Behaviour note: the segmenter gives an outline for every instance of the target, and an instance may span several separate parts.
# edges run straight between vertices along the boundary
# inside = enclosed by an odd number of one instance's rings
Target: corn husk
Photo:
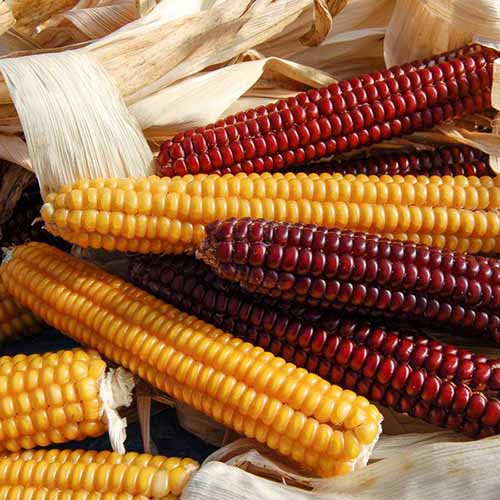
[[[258,81],[265,71],[272,71],[276,74],[289,78],[297,82],[303,83],[307,87],[319,87],[328,85],[336,81],[330,75],[303,65],[277,58],[267,58],[259,60],[245,62],[213,71],[200,73],[184,80],[132,105],[130,109],[143,129],[149,129],[152,136],[158,137],[158,130],[161,129],[162,135],[171,135],[177,131],[206,124],[215,120],[222,115],[227,114],[226,110],[241,96]],[[202,107],[198,104],[206,97],[207,88],[210,88],[210,100],[206,100],[206,105]],[[271,101],[283,96],[282,92],[278,98],[275,92],[272,97],[263,101]],[[186,99],[189,94],[190,98]]]
[[[476,36],[493,40],[500,40],[500,3],[496,0],[477,0],[473,2],[466,0],[397,0],[387,31],[384,50],[386,64],[390,66],[429,56],[455,48],[471,41]]]
[[[30,35],[34,33],[35,28],[56,14],[71,8],[77,4],[78,0],[6,0],[7,5],[9,6],[15,19],[15,25],[17,30],[26,35]]]
[[[13,52],[29,50],[35,50],[39,48],[39,45],[30,38],[27,37],[18,32],[14,29],[11,29],[0,36],[0,57],[5,56]]]
[[[61,53],[40,55],[26,58],[4,59],[0,61],[0,70],[7,82],[22,123],[28,147],[32,168],[39,182],[42,194],[55,189],[63,184],[73,182],[82,177],[116,176],[121,177],[134,176],[153,171],[152,153],[136,123],[128,112],[114,84],[90,55],[84,52],[67,51]]]
[[[409,500],[431,498],[466,500],[471,498],[490,499],[497,498],[500,482],[496,457],[500,452],[500,437],[494,437],[479,441],[469,442],[445,431],[429,435],[413,434],[401,436],[382,436],[375,450],[372,463],[365,468],[346,475],[324,480],[314,479],[291,472],[283,465],[269,458],[260,451],[248,449],[248,443],[233,443],[229,450],[221,450],[203,464],[199,472],[192,477],[180,497],[184,500],[198,500],[209,498],[240,500],[251,498],[270,500],[286,498],[290,500]],[[241,450],[238,455],[238,444]],[[264,478],[271,477],[276,481]]]
[[[49,48],[59,47],[71,44],[88,42],[105,36],[115,31],[119,28],[133,21],[136,17],[136,6],[134,0],[102,0],[98,1],[90,0],[81,0],[74,8],[53,17],[41,26],[39,31],[32,39],[42,47]]]
[[[275,35],[300,15],[304,9],[310,8],[310,0],[227,0],[213,4],[213,0],[190,0],[179,5],[173,0],[163,0],[148,15],[129,24],[108,36],[89,45],[88,50],[92,52],[117,83],[120,92],[129,105],[143,98],[149,96],[175,82],[209,67],[225,62]],[[5,83],[0,84],[0,104],[10,104],[11,99]],[[6,111],[0,105],[0,126]]]
[[[15,25],[16,21],[14,16],[8,4],[5,0],[1,0],[0,3],[0,34],[4,33]]]

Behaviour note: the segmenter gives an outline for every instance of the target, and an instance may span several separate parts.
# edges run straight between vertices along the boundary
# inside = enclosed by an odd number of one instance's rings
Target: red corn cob
[[[225,173],[274,171],[355,149],[387,139],[431,127],[453,118],[485,110],[490,107],[492,75],[492,63],[498,54],[491,49],[463,49],[461,55],[451,58],[437,56],[438,63],[404,66],[346,81],[318,90],[313,90],[256,110],[249,110],[244,114],[222,120],[219,126],[188,131],[163,144],[158,159],[161,175],[173,176],[200,173]]]
[[[432,151],[427,150],[410,153],[396,153],[392,151],[377,152],[369,157],[344,160],[336,160],[332,162],[320,162],[293,168],[292,171],[303,171],[309,173],[317,173],[324,172],[356,175],[360,174],[373,175],[412,175],[417,176],[421,175],[428,176],[436,175],[441,176],[445,175],[456,176],[460,175],[469,176],[492,176],[496,174],[489,168],[489,156],[479,150],[466,146],[443,147]]]
[[[253,297],[234,284],[218,279],[207,266],[186,256],[154,256],[135,259],[130,266],[130,276],[133,282],[189,313],[194,314],[323,377],[362,391],[367,396],[388,406],[423,418],[435,424],[459,430],[475,436],[497,434],[500,420],[500,403],[494,397],[500,388],[500,361],[490,361],[466,351],[422,337],[407,335],[379,326],[370,326],[361,322],[322,311],[305,311],[295,306]],[[489,396],[471,389],[485,390]]]
[[[258,219],[225,220],[207,225],[207,237],[198,255],[216,270],[219,276],[238,283],[250,291],[314,306],[351,310],[369,314],[416,319],[426,324],[438,323],[470,334],[477,333],[488,334],[500,343],[500,262],[496,259],[470,256],[407,242],[388,240],[371,235],[318,227],[311,225],[280,223]]]
[[[474,54],[482,51],[482,47],[478,43],[422,60],[418,60],[380,72],[376,72],[340,82],[329,87],[333,94],[339,94],[351,101],[353,96],[346,96],[356,89],[361,89],[364,85],[393,79],[411,72],[423,69],[439,63]],[[310,92],[300,94],[295,98],[283,100],[233,115],[228,116],[214,123],[178,134],[170,141],[166,141],[162,146],[162,150],[169,148],[173,143],[180,143],[191,149],[188,145],[191,138],[197,133],[202,133],[206,131],[255,119],[260,116],[266,116],[279,110],[292,108],[298,104],[299,96],[302,105],[317,101],[316,95],[312,89]],[[165,171],[164,176],[184,175],[180,168],[175,171]],[[164,155],[160,153],[159,162],[161,166],[165,164]],[[394,85],[391,85],[390,90],[394,90]],[[189,171],[185,173],[197,173]],[[355,107],[360,107],[357,103]]]

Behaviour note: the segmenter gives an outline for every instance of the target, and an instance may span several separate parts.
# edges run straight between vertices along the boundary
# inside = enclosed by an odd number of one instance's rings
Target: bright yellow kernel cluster
[[[79,490],[53,490],[42,487],[15,485],[17,486],[5,485],[0,487],[0,498],[3,500],[150,500],[146,497],[142,496],[133,496],[127,493],[123,494],[90,492]],[[168,495],[162,500],[176,500],[178,497]]]
[[[28,310],[24,308],[9,295],[0,281],[0,345],[13,341],[21,336],[34,334],[40,332],[43,328],[43,323]]]
[[[500,238],[500,177],[446,177],[380,176],[325,174],[265,174],[203,175],[169,178],[107,179],[83,180],[49,195],[42,209],[42,216],[51,232],[81,246],[142,253],[181,252],[194,249],[204,238],[204,225],[210,222],[231,217],[249,217],[280,221],[311,223],[327,227],[365,231],[381,234],[403,234],[430,237],[441,236],[442,245],[450,247],[453,239],[495,239],[495,249]]]
[[[348,390],[344,390],[261,349],[225,333],[206,323],[184,313],[96,267],[43,244],[32,243],[15,249],[12,259],[1,266],[1,275],[15,298],[38,314],[46,321],[78,341],[95,348],[108,358],[125,367],[154,386],[248,437],[252,437],[324,476],[345,472],[365,463],[369,452],[378,438],[382,418],[378,410],[365,399]]]
[[[6,356],[0,357],[0,449],[14,451],[70,441],[99,436],[106,432],[106,426],[101,417],[101,402],[99,396],[99,383],[105,372],[106,364],[95,351],[87,351],[79,349],[37,355],[19,355],[12,357]]]
[[[178,498],[190,477],[199,467],[198,463],[190,459],[173,458],[134,453],[119,454],[107,451],[102,452],[79,450],[37,450],[0,457],[0,475],[2,483],[11,487],[34,488],[44,488],[48,491],[62,491],[100,494],[127,495],[125,498],[135,499],[139,496],[148,499]]]

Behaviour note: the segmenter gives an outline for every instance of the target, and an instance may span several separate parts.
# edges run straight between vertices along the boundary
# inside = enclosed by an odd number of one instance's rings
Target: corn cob
[[[207,240],[198,253],[222,277],[236,282],[251,291],[321,307],[348,308],[370,314],[411,317],[431,326],[436,323],[471,334],[487,334],[500,343],[500,263],[497,259],[469,256],[413,244],[386,240],[370,235],[297,224],[279,223],[248,219],[230,220],[207,225]]]
[[[406,334],[379,326],[325,312],[303,311],[277,303],[269,305],[247,294],[234,284],[220,280],[203,264],[189,257],[164,256],[160,257],[143,257],[132,262],[130,272],[132,279],[160,297],[177,305],[187,312],[198,314],[217,325],[229,329],[242,338],[331,381],[353,390],[360,391],[369,398],[386,406],[422,418],[431,423],[456,430],[475,437],[497,434],[500,430],[500,404],[498,397],[500,386],[500,360],[491,360],[424,337]]]
[[[28,356],[22,355],[0,357],[0,449],[13,451],[75,440],[81,440],[87,437],[96,437],[105,433],[107,427],[102,418],[102,407],[99,395],[99,384],[105,373],[106,364],[95,351],[74,350]]]
[[[7,292],[0,281],[0,345],[16,340],[21,336],[33,334],[40,332],[43,328],[43,323],[28,310],[24,308],[13,299]]]
[[[382,325],[367,326],[364,322],[331,311],[312,309],[249,294],[235,283],[222,280],[205,264],[189,256],[143,256],[130,260],[129,277],[134,284],[186,312],[201,318],[250,342],[285,358],[298,366],[313,371],[318,370],[318,358],[332,359],[333,353],[344,339],[349,339],[355,345],[365,346],[369,352],[391,357],[399,364],[407,364],[414,369],[424,369],[428,375],[437,374],[441,379],[469,385],[472,388],[496,395],[500,390],[500,360],[489,360],[483,356],[436,341],[412,331],[408,327],[400,331],[390,329]],[[345,358],[339,353],[339,363]]]
[[[1,266],[1,275],[10,292],[22,303],[36,312],[49,323],[75,339],[96,348],[110,359],[129,369],[159,389],[247,436],[252,437],[322,475],[346,472],[365,463],[380,431],[381,414],[367,400],[333,386],[313,375],[221,331],[160,301],[89,263],[78,260],[44,244],[33,243],[14,249],[10,260]]]
[[[345,175],[349,174],[356,175],[362,174],[371,175],[411,175],[418,176],[422,175],[429,176],[435,175],[464,176],[494,176],[495,174],[489,166],[488,156],[480,151],[467,146],[458,146],[444,147],[431,151],[426,150],[409,153],[389,151],[390,152],[381,151],[367,157],[361,157],[345,160],[338,159],[332,162],[321,162],[295,167],[292,171],[300,171],[308,173],[335,172]]]
[[[101,452],[80,450],[37,450],[0,457],[0,472],[3,484],[12,487],[26,487],[45,488],[49,491],[54,491],[83,492],[87,494],[100,494],[127,495],[129,499],[140,497],[146,499],[178,498],[191,475],[198,469],[199,465],[191,459],[171,458],[134,453],[119,454],[106,451]]]
[[[22,244],[31,241],[38,241],[48,243],[58,247],[64,250],[69,250],[69,245],[62,239],[56,238],[43,228],[43,223],[35,220],[40,217],[40,210],[43,204],[39,189],[37,184],[30,184],[14,207],[13,215],[0,226],[0,247],[7,247]]]
[[[445,60],[420,69],[412,68],[406,73],[398,68],[382,73],[367,75],[355,80],[355,85],[347,81],[317,90],[313,89],[259,110],[250,110],[245,113],[247,119],[240,121],[241,115],[226,118],[215,127],[191,130],[165,142],[162,146],[158,160],[160,174],[168,176],[203,173],[227,173],[275,171],[359,148],[388,139],[432,127],[451,119],[486,110],[491,106],[491,94],[493,62],[499,55],[495,50],[485,48],[476,52],[465,53],[449,61]]]
[[[41,487],[27,486],[0,486],[0,497],[4,500],[94,500],[150,500],[146,497],[142,496],[132,496],[128,494],[100,493],[94,492],[90,493],[80,490],[73,491],[63,490],[54,490]],[[168,496],[163,500],[174,500],[178,497],[172,497]]]
[[[471,253],[500,251],[500,216],[498,212],[500,177],[392,177],[342,176],[338,174],[264,174],[260,175],[190,176],[179,178],[156,178],[83,180],[49,195],[42,209],[42,216],[50,231],[79,246],[146,253],[179,252],[193,249],[203,241],[206,223],[231,217],[251,217],[282,221],[308,223],[331,227],[372,232],[392,238],[407,239]]]

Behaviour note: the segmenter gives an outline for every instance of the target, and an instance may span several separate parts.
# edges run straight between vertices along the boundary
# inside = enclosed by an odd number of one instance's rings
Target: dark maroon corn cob
[[[450,326],[469,334],[482,333],[500,341],[500,263],[497,259],[465,255],[414,243],[383,239],[372,235],[306,225],[247,219],[225,221],[212,223],[206,227],[207,237],[197,255],[214,268],[219,276],[238,283],[248,290],[284,300],[290,300],[316,307],[335,308],[395,318],[399,317],[420,320],[422,324]]]
[[[292,171],[303,171],[309,173],[318,173],[322,172],[358,175],[358,174],[375,175],[409,175],[420,176],[445,175],[456,176],[460,175],[469,176],[495,176],[489,165],[489,156],[479,150],[466,146],[443,147],[432,151],[427,150],[408,153],[396,153],[392,150],[376,152],[370,156],[345,160],[336,160],[332,162],[319,162],[293,168]]]
[[[306,311],[295,306],[251,296],[234,284],[221,280],[204,264],[186,256],[149,256],[135,259],[131,263],[129,272],[132,282],[181,309],[208,321],[274,353],[327,379],[353,389],[387,406],[421,417],[430,422],[462,431],[475,436],[495,434],[499,432],[500,405],[495,397],[500,389],[500,363],[426,338],[389,330],[381,325],[371,326],[361,321],[323,311]]]
[[[450,119],[486,110],[491,104],[492,62],[497,56],[493,49],[481,48],[472,50],[464,49],[463,54],[452,59],[428,65],[401,67],[343,82],[318,90],[313,90],[259,109],[247,111],[243,116],[228,117],[215,127],[192,130],[177,136],[163,144],[158,159],[161,175],[169,176],[201,173],[226,173],[274,171],[326,157],[434,126]]]
[[[70,245],[62,239],[54,236],[44,229],[42,220],[34,222],[40,215],[40,211],[43,201],[36,181],[28,185],[28,186],[23,192],[19,200],[16,204],[11,217],[0,225],[0,247],[7,247],[24,244],[30,241],[35,241],[47,243],[57,247],[63,250],[69,250]]]

